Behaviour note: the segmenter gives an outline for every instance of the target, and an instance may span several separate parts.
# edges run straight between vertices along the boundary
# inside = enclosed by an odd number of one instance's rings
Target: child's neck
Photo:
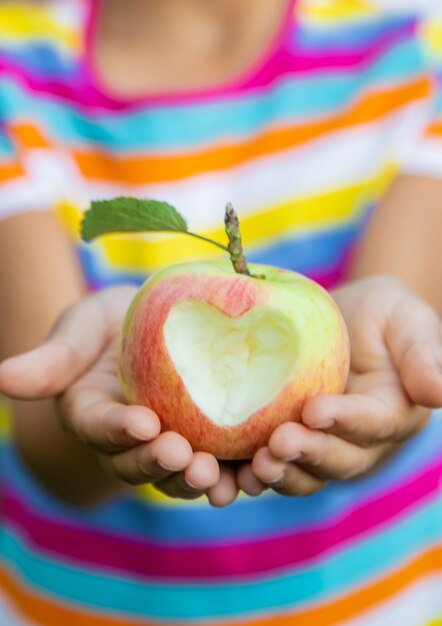
[[[95,37],[94,53],[96,62],[103,80],[111,90],[127,96],[159,91],[163,92],[208,87],[225,82],[235,77],[252,65],[272,41],[282,21],[290,0],[192,0],[132,0],[128,4],[118,0],[103,0]]]

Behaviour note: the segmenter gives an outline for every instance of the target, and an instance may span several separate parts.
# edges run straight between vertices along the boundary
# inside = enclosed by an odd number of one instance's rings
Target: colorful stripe
[[[435,556],[432,548],[440,539],[440,533],[442,509],[440,502],[431,505],[408,517],[385,532],[350,547],[316,565],[298,568],[296,573],[283,575],[277,578],[249,579],[244,584],[236,580],[229,584],[212,586],[207,582],[201,584],[164,586],[159,580],[145,584],[134,577],[130,579],[114,573],[108,579],[94,575],[93,570],[78,567],[72,563],[62,564],[45,556],[44,560],[15,534],[5,528],[0,532],[4,560],[12,568],[21,572],[28,585],[45,588],[51,595],[62,598],[68,589],[73,603],[135,615],[173,620],[212,618],[219,614],[219,600],[223,598],[223,610],[226,616],[243,615],[259,611],[265,611],[274,606],[296,608],[308,599],[317,603],[327,602],[343,589],[354,589],[380,572],[387,572],[398,568],[404,560],[404,546],[407,546],[407,555],[414,555],[429,552]],[[174,599],[172,606],[169,600],[172,590]],[[438,566],[440,562],[440,552],[436,552]]]
[[[396,36],[398,32],[408,32],[417,28],[418,24],[415,16],[398,14],[399,15],[377,15],[370,19],[365,18],[359,21],[353,21],[349,24],[340,23],[331,28],[328,24],[310,19],[304,27],[302,23],[293,35],[293,45],[296,50],[312,52],[319,50],[327,52],[331,49],[345,50],[359,48],[366,46],[378,45],[382,42],[390,41],[389,37]]]
[[[302,626],[307,623],[312,626],[337,625],[371,608],[374,604],[378,605],[394,596],[420,578],[438,572],[442,567],[442,547],[423,553],[398,571],[383,576],[363,589],[351,593],[337,600],[315,608],[306,609],[287,615],[281,611],[268,617],[258,617],[241,621],[242,626]],[[129,618],[118,615],[108,617],[92,612],[84,612],[59,602],[50,601],[44,596],[38,597],[20,583],[9,573],[4,573],[0,568],[0,584],[27,616],[46,626],[58,626],[62,624],[69,626],[105,626],[134,626],[136,622]],[[143,626],[154,626],[154,621],[143,619]],[[231,622],[216,620],[217,626],[228,626]],[[439,624],[441,620],[437,620],[430,625]]]
[[[417,507],[437,493],[442,474],[442,460],[417,479],[359,507],[344,518],[311,531],[283,534],[270,539],[233,545],[222,543],[210,546],[210,559],[207,559],[207,546],[202,542],[198,545],[183,547],[173,547],[103,535],[50,521],[30,510],[12,494],[5,494],[3,507],[8,519],[7,527],[11,529],[30,528],[28,542],[42,550],[48,555],[52,554],[72,562],[79,560],[86,566],[112,570],[116,573],[136,575],[149,578],[178,580],[238,578],[259,575],[296,566],[305,566],[340,549],[342,544],[357,541],[369,531],[373,533],[381,526],[388,525],[409,514],[410,508]]]
[[[35,39],[65,48],[71,51],[76,50],[79,45],[78,31],[68,27],[67,23],[72,14],[65,14],[65,20],[60,20],[61,15],[49,10],[43,5],[32,3],[27,3],[25,8],[18,3],[6,1],[2,3],[0,10],[0,38],[3,42],[26,43],[30,40]]]
[[[341,76],[332,74],[306,76],[298,80],[279,80],[271,92],[211,103],[210,106],[193,103],[186,106],[187,125],[179,124],[180,108],[170,103],[165,107],[152,107],[147,110],[130,111],[123,117],[102,110],[82,112],[74,102],[63,103],[52,100],[48,94],[31,95],[34,110],[33,117],[38,123],[41,129],[50,128],[53,140],[60,140],[78,146],[79,141],[93,143],[110,152],[117,151],[120,155],[140,150],[158,152],[169,149],[179,150],[202,144],[210,144],[228,136],[240,139],[257,133],[277,118],[278,123],[287,122],[301,118],[307,120],[341,110],[360,96],[362,88],[370,84],[370,90],[386,88],[391,83],[410,82],[422,75],[424,68],[423,60],[414,42],[402,41],[380,58],[374,58],[363,74],[356,68]],[[15,78],[8,79],[5,75],[1,78],[3,97],[3,113],[5,120],[26,117],[30,95]]]

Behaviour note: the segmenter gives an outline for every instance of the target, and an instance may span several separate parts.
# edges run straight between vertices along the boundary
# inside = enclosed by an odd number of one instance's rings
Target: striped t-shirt
[[[292,0],[271,45],[248,71],[220,86],[183,93],[120,99],[106,91],[91,57],[99,3],[86,0],[33,1],[0,2],[0,219],[31,210],[53,210],[74,242],[91,289],[128,281],[138,283],[149,273],[167,264],[197,258],[217,258],[217,250],[195,240],[174,236],[108,236],[90,246],[79,242],[78,220],[91,199],[128,195],[166,200],[176,205],[196,232],[223,241],[222,214],[227,199],[239,210],[249,260],[296,269],[331,287],[344,279],[366,222],[400,168],[436,177],[442,175],[442,99],[438,95],[437,53],[442,49],[442,33],[428,0]],[[0,625],[81,626],[196,624],[259,626],[431,626],[442,623],[442,420],[436,413],[426,429],[374,476],[334,485],[307,499],[287,498],[268,492],[254,499],[243,496],[223,510],[211,508],[204,499],[192,502],[170,500],[148,486],[104,505],[79,510],[61,503],[39,486],[22,464],[7,437],[7,420],[3,418],[1,451],[0,594]]]

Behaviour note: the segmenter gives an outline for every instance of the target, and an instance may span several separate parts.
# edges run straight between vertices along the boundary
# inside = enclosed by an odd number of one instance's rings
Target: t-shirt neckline
[[[289,0],[282,19],[269,43],[263,52],[248,67],[231,78],[224,81],[218,85],[174,92],[152,92],[131,96],[125,96],[115,93],[104,82],[96,65],[93,49],[94,38],[102,0],[91,0],[87,16],[85,50],[85,67],[89,82],[95,91],[114,105],[140,105],[150,103],[155,101],[168,102],[208,98],[212,96],[217,96],[240,89],[246,86],[269,65],[277,54],[290,26],[293,16],[294,8],[297,0]]]

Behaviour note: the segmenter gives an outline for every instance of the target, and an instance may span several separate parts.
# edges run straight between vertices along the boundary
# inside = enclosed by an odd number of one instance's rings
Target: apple
[[[123,389],[128,403],[148,406],[158,414],[163,430],[177,431],[187,439],[194,449],[211,452],[219,459],[248,459],[265,444],[276,427],[287,420],[299,421],[305,401],[318,393],[342,393],[348,376],[350,348],[346,326],[334,301],[322,287],[300,274],[267,266],[250,265],[251,276],[236,273],[229,262],[209,263],[199,262],[171,266],[150,277],[140,289],[128,311],[123,327],[120,345],[119,370]]]

